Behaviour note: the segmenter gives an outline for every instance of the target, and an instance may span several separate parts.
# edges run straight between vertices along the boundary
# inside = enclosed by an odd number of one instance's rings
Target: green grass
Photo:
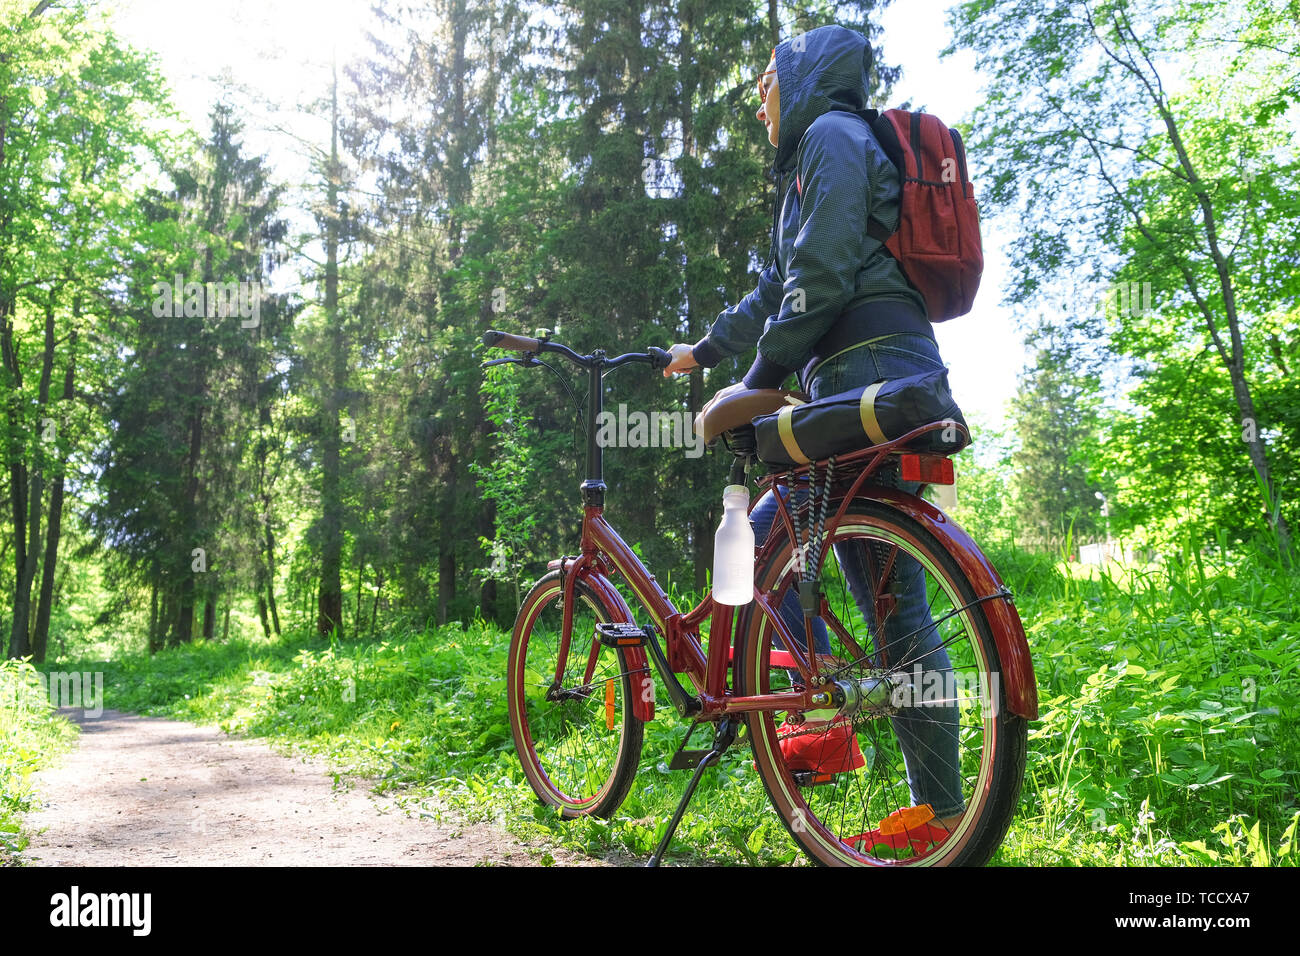
[[[1041,718],[1031,726],[1029,759],[1020,811],[993,863],[997,865],[1296,865],[1300,744],[1296,737],[1300,628],[1294,596],[1300,579],[1273,566],[1266,555],[1209,560],[1191,552],[1158,567],[1081,569],[1009,548],[990,555],[1014,591],[1033,651],[1039,685]],[[269,642],[198,643],[151,658],[136,652],[108,664],[60,664],[79,670],[105,670],[105,706],[208,723],[331,757],[340,774],[366,774],[422,812],[496,822],[519,835],[543,838],[587,853],[649,855],[687,780],[685,773],[668,773],[666,764],[686,728],[663,703],[648,729],[640,773],[616,820],[563,822],[537,804],[523,779],[508,728],[504,678],[508,634],[482,623],[416,632],[390,632],[384,641],[329,643],[299,635]],[[707,775],[675,839],[671,859],[696,863],[763,864],[803,862],[767,801],[747,751],[738,748]]]
[[[0,660],[0,866],[20,865],[29,838],[22,825],[23,815],[32,809],[34,795],[30,777],[33,772],[47,765],[70,746],[76,735],[75,727],[55,715],[35,669],[29,663],[10,660]]]

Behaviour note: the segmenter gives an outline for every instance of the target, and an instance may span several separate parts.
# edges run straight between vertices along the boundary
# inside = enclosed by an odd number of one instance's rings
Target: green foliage
[[[970,154],[987,189],[983,212],[1007,216],[1019,235],[1009,249],[1014,272],[1009,298],[1066,342],[1076,370],[1105,373],[1124,405],[1106,416],[1096,445],[1072,449],[1092,466],[1091,480],[1113,489],[1117,529],[1139,529],[1148,540],[1167,543],[1194,514],[1208,540],[1222,527],[1238,542],[1266,530],[1284,544],[1296,512],[1295,383],[1297,272],[1300,167],[1293,146],[1297,128],[1293,3],[1265,0],[1232,6],[1170,0],[1141,4],[1120,0],[979,0],[954,7],[955,47],[970,48],[987,80],[985,99],[974,115]],[[1063,502],[1051,509],[1064,521],[1069,509]]]
[[[0,585],[11,598],[0,605],[9,656],[43,655],[52,597],[54,561],[46,561],[47,539],[55,550],[65,488],[73,484],[71,510],[76,482],[64,479],[87,467],[101,426],[82,394],[108,388],[120,340],[115,338],[116,294],[122,286],[122,254],[138,234],[145,216],[137,204],[140,164],[167,156],[171,150],[160,127],[169,110],[154,63],[93,22],[87,2],[73,2],[37,12],[37,5],[6,2],[0,8],[0,285],[0,492],[6,524],[0,549]]]
[[[1014,589],[1033,652],[1040,696],[1040,720],[1032,725],[1026,783],[1016,821],[994,862],[1006,865],[1299,865],[1296,846],[1300,745],[1294,733],[1300,685],[1295,584],[1256,556],[1203,558],[1195,549],[1161,567],[1078,568],[1004,545],[990,548],[991,557]],[[490,625],[480,624],[388,633],[381,642],[325,642],[293,635],[281,642],[197,643],[164,656],[129,655],[106,666],[105,706],[207,722],[331,756],[340,772],[373,776],[421,812],[495,821],[520,834],[539,835],[584,852],[637,859],[649,854],[686,781],[666,766],[686,727],[662,707],[647,729],[643,763],[626,803],[613,821],[562,821],[538,805],[523,779],[508,726],[504,671],[509,635]],[[673,847],[678,860],[750,865],[801,862],[769,804],[743,745],[707,776]]]
[[[492,539],[480,538],[480,543],[492,559],[491,567],[475,573],[507,581],[513,586],[515,611],[520,606],[522,578],[538,521],[532,492],[546,481],[547,473],[531,442],[528,428],[531,419],[520,405],[518,379],[509,375],[510,366],[498,366],[493,373],[486,375],[482,386],[488,418],[496,428],[497,444],[486,464],[471,463],[470,470],[478,479],[478,484],[485,497],[495,503],[495,533]]]
[[[1012,472],[1012,457],[1016,450],[1016,442],[1010,430],[996,427],[972,414],[966,417],[971,428],[972,445],[954,458],[956,478],[956,506],[949,511],[973,539],[985,547],[1014,541],[1021,533],[1013,483],[1008,479]]]
[[[242,577],[266,584],[265,545],[271,488],[266,469],[276,461],[266,438],[282,377],[274,366],[286,344],[288,314],[282,299],[262,292],[287,224],[277,218],[278,187],[271,186],[263,160],[242,155],[240,124],[227,104],[213,109],[211,137],[189,163],[170,172],[178,187],[173,196],[151,195],[147,201],[155,237],[166,237],[176,250],[150,247],[135,262],[129,309],[135,324],[120,346],[130,357],[103,412],[111,433],[99,453],[101,495],[90,517],[99,541],[111,548],[124,579],[156,588],[162,608],[155,643],[165,634],[175,644],[193,636],[195,604],[216,601]],[[239,289],[237,303],[214,294],[218,287]]]
[[[1097,501],[1098,486],[1090,479],[1089,466],[1095,459],[1099,401],[1097,380],[1073,368],[1070,350],[1050,338],[1038,344],[1035,364],[1022,373],[1019,390],[1012,405],[1019,446],[1012,456],[1015,476],[1015,497],[1020,526],[1028,533],[1045,539],[1064,535],[1069,527],[1080,540],[1104,537],[1106,530]]]
[[[75,741],[76,730],[66,721],[56,716],[35,668],[28,661],[0,660],[0,866],[20,865],[28,839],[22,828],[22,816],[33,808],[34,795],[30,775],[53,761]]]

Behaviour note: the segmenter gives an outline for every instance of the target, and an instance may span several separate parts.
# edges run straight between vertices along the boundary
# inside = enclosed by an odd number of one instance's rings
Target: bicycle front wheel
[[[526,779],[542,803],[559,808],[565,819],[587,815],[608,817],[622,804],[635,775],[643,745],[643,726],[631,710],[632,693],[645,675],[629,673],[624,651],[600,645],[596,638],[596,624],[609,622],[612,616],[592,588],[580,581],[576,584],[572,626],[565,663],[557,678],[563,631],[563,579],[558,569],[540,578],[522,603],[512,636],[508,661],[508,707],[512,733]]]
[[[982,865],[988,861],[1008,829],[1021,791],[1027,739],[1027,722],[1006,710],[998,650],[980,598],[954,558],[917,521],[878,501],[862,498],[851,503],[823,558],[821,616],[813,621],[820,676],[836,682],[848,703],[816,713],[756,712],[748,716],[756,765],[772,802],[796,843],[816,862],[828,865]],[[742,695],[775,693],[804,687],[769,619],[751,605],[742,624],[736,681]],[[807,648],[804,624],[798,608],[796,559],[784,523],[777,521],[770,534],[780,536],[765,565],[755,570],[759,588],[792,629],[801,649]]]

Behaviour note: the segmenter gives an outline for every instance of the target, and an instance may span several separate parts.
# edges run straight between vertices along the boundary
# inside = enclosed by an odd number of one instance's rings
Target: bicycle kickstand
[[[699,783],[705,770],[720,759],[722,755],[735,741],[739,727],[737,718],[728,717],[721,720],[711,749],[699,762],[675,812],[660,842],[647,862],[645,867],[657,867],[665,854],[672,838]]]

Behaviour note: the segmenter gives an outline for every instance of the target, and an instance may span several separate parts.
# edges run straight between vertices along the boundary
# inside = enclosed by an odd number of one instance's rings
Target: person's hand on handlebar
[[[686,344],[675,344],[668,350],[671,356],[671,363],[662,371],[665,377],[688,372],[698,366],[692,351],[692,345]]]

